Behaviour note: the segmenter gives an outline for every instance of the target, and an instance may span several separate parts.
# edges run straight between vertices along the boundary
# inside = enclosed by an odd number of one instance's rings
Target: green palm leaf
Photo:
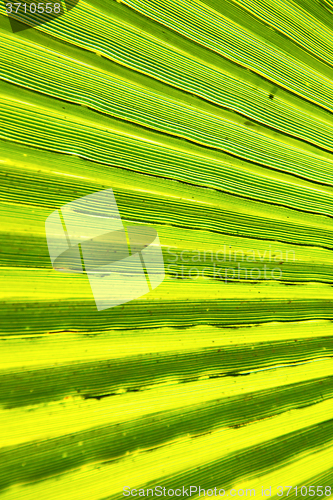
[[[124,498],[134,488],[139,496],[159,496],[154,487],[190,495],[199,499],[199,488],[225,491],[224,496],[287,496],[292,497],[331,496],[333,445],[333,287],[333,187],[332,122],[333,58],[332,5],[330,0],[178,0],[126,0],[118,1],[81,0],[75,8],[58,18],[35,28],[12,32],[4,5],[0,5],[1,69],[1,246],[0,485],[0,500],[100,500]],[[86,274],[63,274],[52,269],[45,232],[45,220],[55,210],[80,197],[112,187],[124,225],[149,225],[157,229],[164,257],[166,276],[162,284],[141,298],[98,312]]]

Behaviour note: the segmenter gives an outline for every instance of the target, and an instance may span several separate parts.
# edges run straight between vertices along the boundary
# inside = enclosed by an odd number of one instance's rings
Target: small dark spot
[[[108,393],[110,394],[94,395],[85,395],[84,394],[83,399],[93,399],[100,400],[107,397],[117,395],[116,393]]]
[[[269,94],[269,99],[273,100],[274,99],[274,95],[273,94]]]
[[[228,427],[232,428],[237,429],[243,426],[245,424],[241,424],[242,423],[238,424],[230,425]]]

